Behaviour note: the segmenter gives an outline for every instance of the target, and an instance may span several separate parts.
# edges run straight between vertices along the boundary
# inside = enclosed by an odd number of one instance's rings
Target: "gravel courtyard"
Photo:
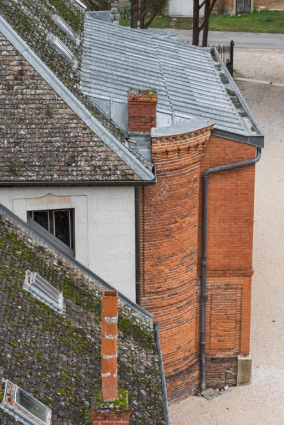
[[[236,81],[265,135],[265,147],[261,160],[256,167],[255,221],[254,242],[254,268],[252,312],[251,352],[253,359],[253,377],[252,384],[248,386],[231,388],[221,396],[211,401],[207,401],[200,397],[193,397],[170,407],[172,425],[222,425],[226,424],[235,425],[284,425],[284,419],[284,99],[284,51],[256,51],[236,50],[235,57],[236,76],[283,84],[283,87],[243,81]]]

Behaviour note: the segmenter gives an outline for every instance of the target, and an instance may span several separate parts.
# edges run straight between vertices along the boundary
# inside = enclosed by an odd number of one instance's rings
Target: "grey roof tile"
[[[131,29],[117,26],[96,20],[87,15],[85,27],[82,62],[81,85],[82,89],[90,98],[103,96],[112,99],[126,100],[128,89],[133,87],[138,88],[155,88],[158,92],[158,109],[174,114],[182,113],[192,117],[198,117],[213,120],[216,128],[247,135],[256,135],[261,133],[249,113],[243,118],[248,109],[243,100],[240,101],[240,108],[236,107],[228,90],[229,87],[235,93],[235,86],[232,80],[227,83],[228,77],[222,75],[224,71],[221,67],[217,57],[211,54],[211,49],[192,46],[162,36],[158,33]]]
[[[9,379],[52,409],[52,425],[85,425],[84,415],[91,410],[91,401],[95,391],[101,389],[101,335],[101,298],[103,288],[98,279],[92,278],[64,256],[53,250],[51,246],[35,235],[26,224],[0,205],[0,298],[1,302],[0,319],[0,383],[2,378]],[[150,425],[165,424],[163,409],[161,377],[152,321],[136,309],[120,299],[119,303],[118,366],[119,387],[129,390],[130,395],[131,425],[144,424]],[[27,292],[22,290],[25,274],[27,269],[37,272],[63,293],[65,304],[64,314],[60,315]],[[0,425],[8,425],[19,423],[0,409]]]
[[[21,56],[14,53],[1,37],[1,41],[4,47],[0,53],[2,66],[1,91],[0,95],[4,97],[0,109],[2,129],[0,129],[1,159],[5,163],[6,169],[0,173],[0,180],[15,182],[20,181],[70,182],[83,181],[126,181],[153,180],[152,165],[130,152],[124,144],[122,132],[94,106],[87,96],[79,88],[82,47],[72,40],[52,19],[54,14],[60,15],[82,40],[84,17],[83,10],[75,0],[26,0],[25,2],[8,0],[1,0],[0,5],[1,30],[17,48],[41,76],[62,98],[62,110],[54,111],[54,94],[48,92],[42,83],[23,65]],[[46,41],[49,33],[54,34],[69,48],[78,63],[77,70]],[[10,85],[7,73],[13,74],[13,65],[15,73],[20,65],[30,73],[30,80],[13,76]],[[80,117],[73,120],[64,115],[65,103]],[[33,107],[44,114],[40,117],[33,115]],[[89,132],[89,142],[83,134],[81,119],[85,132]],[[50,110],[50,117],[44,116],[45,108]],[[14,83],[14,77],[19,80],[16,86]],[[5,146],[5,140],[9,140],[9,146]],[[40,153],[36,154],[36,150],[45,154],[40,157]],[[18,157],[14,165],[15,154]],[[7,51],[12,55],[9,59]]]

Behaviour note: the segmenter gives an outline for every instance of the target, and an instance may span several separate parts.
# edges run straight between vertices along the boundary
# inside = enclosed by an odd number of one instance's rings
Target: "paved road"
[[[229,32],[209,31],[209,45],[216,45],[220,44],[223,45],[228,44],[232,40],[234,40],[236,48],[255,49],[265,49],[280,50],[284,50],[284,34],[274,34],[252,33]],[[179,39],[182,41],[191,42],[192,36],[192,30],[171,30],[179,34]]]

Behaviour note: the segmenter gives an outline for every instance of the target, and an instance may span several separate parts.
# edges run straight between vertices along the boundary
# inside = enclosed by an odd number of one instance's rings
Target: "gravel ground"
[[[265,134],[265,147],[261,160],[256,167],[255,223],[254,238],[254,266],[252,314],[251,352],[253,360],[253,375],[252,384],[248,386],[231,388],[221,396],[209,401],[199,397],[192,397],[170,407],[172,425],[222,425],[226,424],[251,425],[284,425],[284,419],[284,313],[284,263],[283,259],[284,247],[284,117],[284,87],[279,87],[238,81],[238,85]],[[237,75],[242,77],[284,83],[284,52],[238,51],[235,56],[235,64]]]

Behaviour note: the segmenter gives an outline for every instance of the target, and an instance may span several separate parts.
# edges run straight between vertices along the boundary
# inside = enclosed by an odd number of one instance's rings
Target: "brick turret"
[[[154,131],[152,139],[152,157],[156,167],[158,183],[153,186],[142,189],[140,194],[141,201],[140,222],[142,262],[142,306],[151,312],[160,325],[162,351],[169,399],[174,400],[195,392],[199,385],[199,363],[198,352],[199,348],[196,343],[196,329],[199,325],[196,314],[198,302],[196,288],[199,284],[197,276],[198,204],[200,185],[200,163],[207,142],[211,132],[211,128],[208,124],[204,127],[193,131],[193,126],[174,126]]]

